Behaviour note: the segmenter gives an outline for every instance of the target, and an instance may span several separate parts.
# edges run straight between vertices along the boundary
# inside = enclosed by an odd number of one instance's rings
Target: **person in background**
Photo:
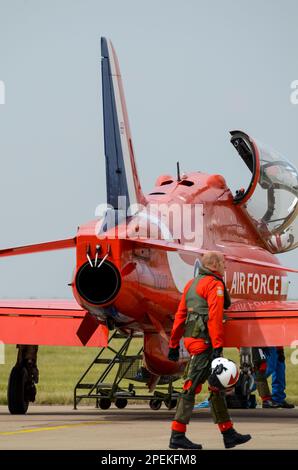
[[[285,356],[283,347],[266,347],[262,349],[264,356],[257,366],[256,377],[256,382],[257,390],[262,400],[262,408],[285,408],[289,409],[294,408],[294,404],[290,403],[286,400],[286,395],[285,391],[286,387],[286,380],[285,373],[286,369],[285,362]],[[270,375],[272,378],[272,393],[270,390],[267,379]]]

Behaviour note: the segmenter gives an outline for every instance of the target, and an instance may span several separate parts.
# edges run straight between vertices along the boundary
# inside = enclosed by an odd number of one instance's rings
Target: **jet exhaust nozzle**
[[[80,267],[76,275],[75,282],[77,291],[81,298],[89,303],[97,305],[104,305],[112,302],[116,296],[120,288],[121,282],[121,278],[118,270],[113,263],[109,262],[109,261],[98,258],[98,260],[90,260]]]

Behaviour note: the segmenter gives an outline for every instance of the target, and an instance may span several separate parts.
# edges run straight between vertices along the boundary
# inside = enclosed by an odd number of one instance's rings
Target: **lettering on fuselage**
[[[264,295],[280,295],[287,294],[285,290],[287,283],[285,277],[278,275],[271,275],[255,273],[234,272],[230,289],[230,293],[232,296],[239,295],[255,294]]]

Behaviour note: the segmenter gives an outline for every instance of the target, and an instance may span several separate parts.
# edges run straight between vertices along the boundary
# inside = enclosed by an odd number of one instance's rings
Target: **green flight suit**
[[[196,293],[196,289],[198,282],[206,276],[211,276],[222,281],[224,289],[224,308],[230,307],[230,298],[222,279],[212,272],[206,269],[201,267],[199,271],[199,275],[194,279],[186,295],[186,302],[188,313],[185,324],[184,337],[191,337],[204,339],[209,346],[204,352],[192,356],[189,363],[186,381],[191,380],[192,384],[190,388],[182,392],[180,396],[174,420],[184,424],[188,424],[190,420],[195,401],[195,391],[198,385],[204,383],[208,378],[211,372],[212,353],[213,351],[208,331],[207,323],[208,319],[208,305],[207,301]],[[224,391],[216,392],[211,391],[209,398],[213,419],[215,423],[221,423],[231,420],[227,408]]]

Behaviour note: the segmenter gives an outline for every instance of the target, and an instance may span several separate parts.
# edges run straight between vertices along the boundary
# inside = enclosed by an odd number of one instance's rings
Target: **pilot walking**
[[[179,345],[181,337],[184,336],[184,344],[191,357],[186,380],[178,403],[175,417],[172,423],[172,431],[169,446],[170,448],[195,449],[201,449],[202,445],[193,443],[185,436],[187,424],[189,424],[195,402],[195,395],[201,392],[202,385],[210,376],[212,360],[222,356],[223,344],[223,309],[231,306],[230,298],[223,280],[224,270],[224,258],[222,254],[215,252],[207,252],[203,257],[198,276],[188,282],[184,290],[175,318],[170,340],[168,358],[173,361],[179,361]],[[209,398],[213,418],[223,436],[224,444],[226,448],[234,447],[239,444],[243,444],[251,439],[251,435],[241,435],[235,431],[227,408],[224,391],[213,389]]]

